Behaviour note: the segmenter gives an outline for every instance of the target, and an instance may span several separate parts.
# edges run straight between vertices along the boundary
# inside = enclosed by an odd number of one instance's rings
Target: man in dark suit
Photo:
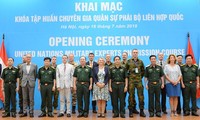
[[[27,98],[29,97],[30,103],[30,107],[29,114],[30,112],[30,117],[34,117],[34,91],[35,85],[37,74],[37,65],[32,63],[31,62],[31,58],[32,58],[31,54],[27,54],[26,57],[26,61],[27,59],[26,63],[22,64],[21,69],[22,70],[21,73],[22,78],[21,83],[22,90],[23,96],[23,114],[19,117],[26,117],[27,115]],[[29,96],[27,96],[28,92],[29,94]]]
[[[87,65],[92,68],[92,72],[94,68],[98,66],[98,63],[94,61],[94,53],[89,53],[88,57],[89,59],[88,63],[87,61],[86,64]],[[93,113],[97,113],[96,108],[96,101],[92,101]],[[92,89],[91,92],[92,93],[93,93]],[[94,81],[93,82],[94,84]]]

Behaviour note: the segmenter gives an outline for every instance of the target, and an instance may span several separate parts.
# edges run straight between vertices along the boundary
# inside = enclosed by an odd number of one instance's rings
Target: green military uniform
[[[142,111],[144,108],[144,96],[143,92],[144,88],[142,84],[142,79],[144,75],[145,69],[144,65],[142,60],[138,59],[135,62],[134,59],[129,59],[126,64],[126,68],[128,72],[129,78],[129,84],[128,88],[129,96],[129,110],[135,109],[136,108],[135,93],[135,87],[137,90],[139,101],[139,107]]]
[[[118,116],[120,111],[120,115],[124,115],[125,113],[125,99],[124,95],[125,97],[124,91],[125,83],[125,79],[128,77],[126,68],[122,66],[121,65],[118,69],[116,66],[110,69],[110,75],[111,83],[112,91],[113,95],[112,93],[113,101],[112,99],[114,114]],[[118,98],[120,101],[120,110],[119,112],[118,103]]]
[[[83,67],[80,65],[76,67],[74,73],[73,77],[75,77],[77,81],[76,85],[77,89],[77,94],[78,110],[79,114],[80,114],[84,115],[83,114],[87,115],[89,112],[89,95],[90,91],[89,93],[90,78],[92,78],[92,69],[90,67],[86,66]],[[84,100],[84,110],[83,107],[83,98]]]
[[[112,68],[114,64],[113,64],[111,61],[109,65],[106,61],[105,66],[107,66],[110,70]],[[113,99],[112,92],[110,92],[111,104],[113,107]],[[106,105],[107,107],[107,103],[106,101]],[[110,74],[110,73],[109,72],[109,74]]]
[[[150,65],[146,67],[145,74],[146,79],[147,77],[148,83],[148,90],[149,102],[148,100],[149,104],[149,111],[150,115],[154,115],[154,109],[156,109],[156,114],[159,114],[160,116],[161,110],[160,100],[161,88],[161,78],[164,74],[162,67],[158,65],[153,66],[151,65]],[[154,104],[155,102],[155,106]]]
[[[13,67],[9,68],[9,67],[5,68],[4,69],[2,75],[3,76],[1,76],[4,82],[4,86],[5,98],[5,114],[10,114],[10,100],[12,105],[11,112],[15,114],[16,112],[16,88],[17,78],[19,78],[19,73],[17,68]]]
[[[183,78],[183,82],[185,86],[184,91],[184,104],[185,112],[186,114],[190,112],[190,106],[189,108],[190,103],[190,99],[191,99],[192,105],[192,112],[195,113],[196,113],[196,79],[197,81],[196,77],[200,74],[198,74],[198,66],[196,65],[189,66],[186,64],[182,66],[181,65],[181,69]]]
[[[75,108],[77,103],[77,96],[76,91],[75,93],[72,89],[71,91],[72,97],[72,112],[75,112]],[[69,62],[69,64],[73,65],[74,69],[78,66],[78,64],[74,62]]]
[[[40,79],[40,89],[42,101],[41,107],[41,111],[45,114],[46,114],[46,107],[47,105],[47,109],[50,114],[52,111],[52,90],[54,82],[54,81],[56,78],[56,73],[55,69],[51,68],[53,67],[49,67],[46,69],[45,67],[41,67],[38,72],[38,79]]]
[[[122,61],[121,60],[121,65],[124,67],[126,67],[127,60],[126,62]],[[126,91],[124,96],[125,98],[125,103],[124,101],[125,104],[125,108],[126,106],[126,99],[127,93]]]
[[[59,92],[56,86],[55,85],[55,90],[53,92],[53,106],[55,110],[57,109],[58,105],[58,100]],[[52,64],[51,66],[56,72],[56,69],[57,65],[53,66]]]

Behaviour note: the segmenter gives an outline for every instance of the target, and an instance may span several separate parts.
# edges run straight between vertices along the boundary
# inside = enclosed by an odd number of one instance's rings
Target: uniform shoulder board
[[[197,63],[196,65],[195,63],[194,66],[198,67]]]
[[[12,66],[16,69],[19,69],[15,66]]]
[[[156,65],[161,66],[159,63],[156,63]]]
[[[150,66],[152,64],[150,64],[146,66],[146,68]]]
[[[52,65],[51,68],[55,69]]]
[[[181,66],[185,66],[185,64],[181,64],[180,66],[183,67]]]

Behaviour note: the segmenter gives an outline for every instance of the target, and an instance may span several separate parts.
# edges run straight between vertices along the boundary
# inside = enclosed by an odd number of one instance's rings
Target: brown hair
[[[167,63],[170,64],[170,57],[173,56],[175,60],[174,63],[176,63],[176,56],[174,54],[170,54],[167,60]]]

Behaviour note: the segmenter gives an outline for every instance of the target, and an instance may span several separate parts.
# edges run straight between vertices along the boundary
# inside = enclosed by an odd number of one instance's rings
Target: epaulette
[[[192,64],[197,67],[199,66],[196,64]]]
[[[148,67],[152,64],[150,64],[145,67]]]

